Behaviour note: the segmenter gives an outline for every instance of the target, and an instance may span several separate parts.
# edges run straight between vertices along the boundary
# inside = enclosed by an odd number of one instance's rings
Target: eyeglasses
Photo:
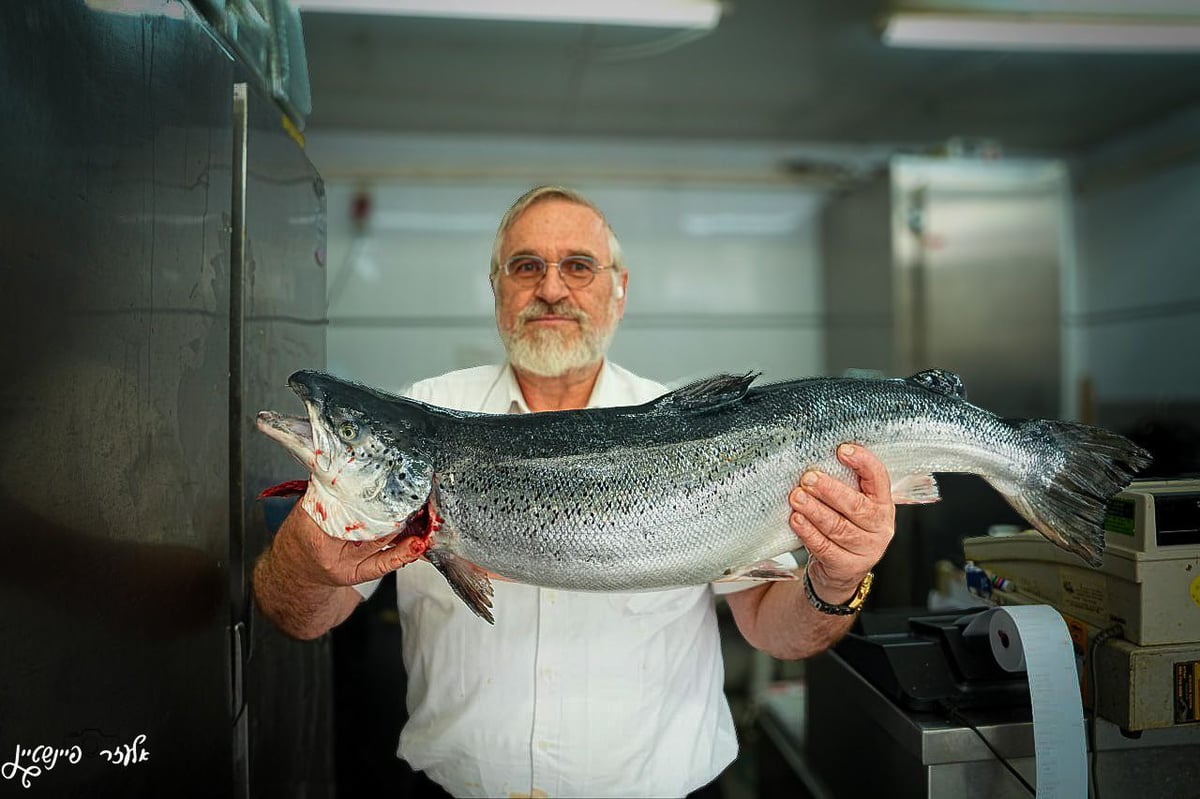
[[[598,273],[606,269],[614,269],[614,264],[602,265],[589,256],[568,256],[556,262],[548,262],[539,256],[531,255],[515,255],[507,260],[503,266],[504,274],[518,285],[529,287],[539,284],[546,274],[549,266],[554,264],[562,281],[568,288],[577,289],[583,288],[591,284]]]

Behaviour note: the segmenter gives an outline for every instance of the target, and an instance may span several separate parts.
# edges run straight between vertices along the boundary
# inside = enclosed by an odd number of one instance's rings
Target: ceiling
[[[1200,102],[1200,55],[996,53],[891,49],[880,44],[877,27],[884,0],[739,0],[715,31],[703,36],[615,26],[396,18],[306,13],[303,18],[313,99],[309,130],[345,129],[418,133],[522,134],[543,137],[602,137],[712,141],[781,141],[936,147],[951,137],[996,139],[1007,151],[1075,153]]]

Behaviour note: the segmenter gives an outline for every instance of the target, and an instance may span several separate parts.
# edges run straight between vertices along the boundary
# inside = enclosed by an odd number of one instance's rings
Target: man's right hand
[[[282,631],[294,637],[307,640],[318,637],[346,619],[363,598],[353,585],[377,579],[417,559],[424,551],[424,540],[415,536],[397,542],[394,537],[362,542],[348,541],[327,536],[297,503],[279,529],[271,545],[255,565],[253,577],[254,594],[261,610]]]

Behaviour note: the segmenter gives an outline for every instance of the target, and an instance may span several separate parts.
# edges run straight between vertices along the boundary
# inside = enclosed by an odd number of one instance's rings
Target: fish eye
[[[359,430],[358,426],[353,421],[344,421],[337,428],[338,435],[347,442],[351,441],[357,437]]]

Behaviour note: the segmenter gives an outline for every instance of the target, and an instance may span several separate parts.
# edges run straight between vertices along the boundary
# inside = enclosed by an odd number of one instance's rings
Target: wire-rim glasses
[[[566,257],[556,262],[546,260],[536,255],[518,254],[509,258],[503,265],[504,274],[515,283],[522,286],[533,286],[539,284],[546,274],[550,265],[555,266],[562,281],[568,288],[577,289],[583,288],[591,284],[599,272],[613,268],[613,264],[600,264],[591,256],[575,255]]]

